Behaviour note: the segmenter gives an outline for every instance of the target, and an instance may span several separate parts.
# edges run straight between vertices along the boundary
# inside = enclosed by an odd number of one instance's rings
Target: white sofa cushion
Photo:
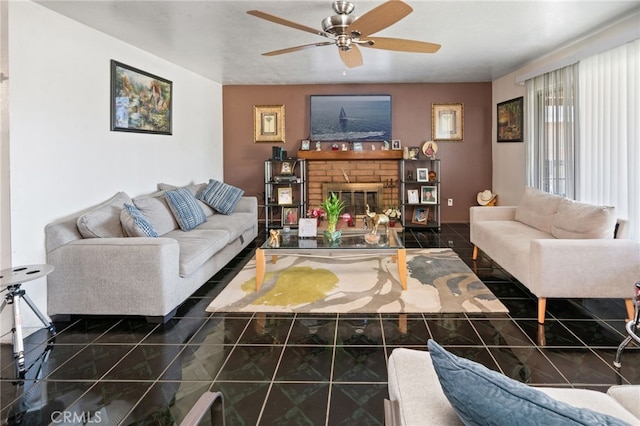
[[[564,239],[610,239],[614,238],[614,234],[616,222],[616,215],[614,207],[604,206],[598,206],[589,204],[581,203],[566,199],[562,199],[560,203],[552,224],[551,233],[555,238]]]
[[[167,201],[163,195],[165,191],[161,191],[153,194],[133,198],[133,203],[149,221],[160,236],[179,228],[176,220],[168,205]]]
[[[76,224],[81,235],[85,238],[113,238],[124,237],[120,219],[120,213],[124,207],[124,204],[132,202],[131,198],[124,192],[118,192],[114,196],[78,217]]]
[[[550,234],[554,218],[558,210],[558,206],[563,198],[557,195],[547,193],[528,186],[516,210],[515,219],[520,222],[539,230]]]

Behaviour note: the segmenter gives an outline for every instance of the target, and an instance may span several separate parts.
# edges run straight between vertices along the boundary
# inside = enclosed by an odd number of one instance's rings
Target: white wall
[[[133,196],[154,191],[158,182],[177,184],[205,181],[209,178],[222,179],[222,86],[214,82],[55,13],[33,2],[10,2],[9,13],[10,114],[10,142],[11,260],[13,265],[45,263],[44,228],[47,223],[102,201],[122,190]],[[173,136],[110,131],[110,59],[116,60],[173,81]],[[42,279],[23,286],[39,308],[46,313],[46,281]],[[42,327],[36,316],[24,314],[25,326]],[[9,312],[3,312],[2,332],[6,333],[11,327]]]

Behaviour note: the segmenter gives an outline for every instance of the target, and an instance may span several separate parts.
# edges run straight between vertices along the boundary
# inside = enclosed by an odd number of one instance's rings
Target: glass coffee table
[[[400,280],[403,290],[407,289],[406,258],[406,250],[401,240],[394,229],[389,229],[388,233],[378,233],[379,239],[376,243],[369,243],[365,241],[365,235],[372,233],[365,230],[344,232],[339,240],[333,242],[326,240],[322,234],[313,237],[298,237],[297,230],[292,230],[288,233],[280,233],[279,246],[271,246],[268,239],[260,248],[256,249],[256,290],[260,290],[265,275],[266,265],[266,257],[270,255],[273,265],[277,262],[278,256],[319,257],[353,258],[360,257],[391,256],[393,262],[397,263]]]

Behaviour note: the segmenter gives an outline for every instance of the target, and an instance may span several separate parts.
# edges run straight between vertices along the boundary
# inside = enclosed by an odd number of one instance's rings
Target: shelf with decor
[[[418,158],[420,159],[405,159],[399,160],[400,206],[402,217],[402,225],[406,228],[420,228],[441,231],[441,218],[440,159]]]
[[[379,150],[347,151],[336,150],[338,151],[326,150],[319,151],[311,150],[307,151],[301,150],[297,152],[298,158],[302,159],[317,160],[391,160],[402,159],[402,151],[398,150]]]
[[[298,227],[299,218],[306,216],[306,201],[307,167],[305,159],[295,158],[288,158],[280,160],[269,159],[264,161],[264,195],[265,229],[279,229],[285,226],[292,227]]]

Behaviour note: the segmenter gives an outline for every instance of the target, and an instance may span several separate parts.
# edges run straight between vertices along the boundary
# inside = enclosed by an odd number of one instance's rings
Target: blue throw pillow
[[[167,191],[164,195],[173,214],[178,224],[183,231],[188,231],[205,222],[206,220],[206,216],[196,199],[189,189],[185,188],[181,188],[173,191]]]
[[[125,203],[120,217],[123,233],[128,237],[150,237],[157,238],[158,234],[152,225],[139,209],[132,205]]]
[[[202,201],[219,212],[227,215],[232,213],[245,191],[243,190],[225,183],[210,179],[209,183],[206,188],[205,188],[196,195],[196,198]]]
[[[429,339],[428,346],[432,361],[444,393],[461,420],[467,425],[578,425],[628,425],[622,420],[584,408],[578,408],[557,400],[530,386],[509,378],[478,363],[459,357],[447,351],[434,341]]]

